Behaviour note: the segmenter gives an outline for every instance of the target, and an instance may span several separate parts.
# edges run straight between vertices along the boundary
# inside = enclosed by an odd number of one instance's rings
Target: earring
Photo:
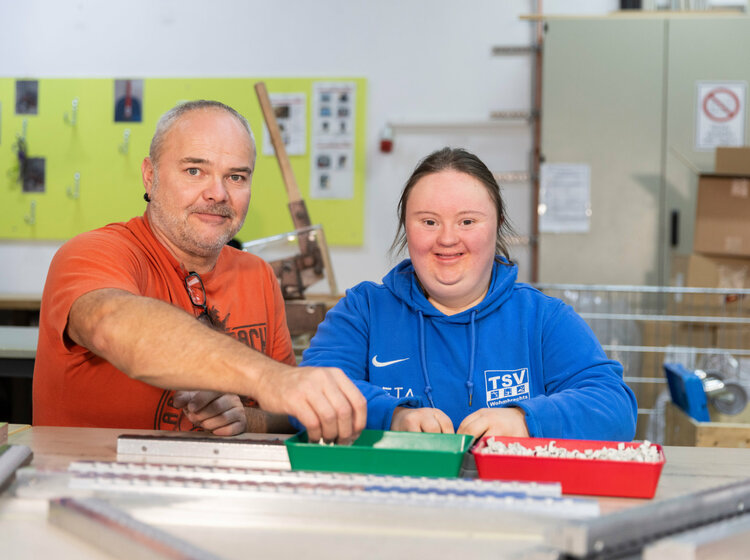
[[[143,198],[147,203],[151,201],[150,197],[149,197],[148,193],[144,193]]]

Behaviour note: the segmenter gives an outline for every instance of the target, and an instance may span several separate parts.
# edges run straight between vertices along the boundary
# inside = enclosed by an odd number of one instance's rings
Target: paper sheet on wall
[[[356,84],[352,82],[317,82],[313,83],[312,116],[310,198],[351,199],[354,193],[354,178],[355,106]]]
[[[710,151],[719,146],[739,147],[745,145],[746,97],[747,84],[743,82],[697,82],[695,137],[695,151]]]
[[[270,100],[286,151],[288,155],[305,155],[307,130],[306,125],[306,93],[276,93],[268,95]],[[267,127],[263,126],[263,155],[275,156],[275,151],[273,147]]]
[[[538,210],[540,232],[557,233],[580,232],[588,232],[590,228],[591,207],[590,202],[590,166],[585,164],[560,163],[562,164],[542,164],[540,171],[540,202]]]

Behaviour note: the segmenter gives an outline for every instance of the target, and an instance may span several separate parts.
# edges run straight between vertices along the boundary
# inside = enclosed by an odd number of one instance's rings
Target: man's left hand
[[[478,438],[488,435],[515,437],[530,437],[526,424],[524,410],[518,407],[508,407],[506,408],[483,408],[474,412],[465,418],[458,428],[457,433],[472,435]]]
[[[219,393],[211,391],[178,391],[174,393],[173,401],[175,408],[181,408],[186,416],[194,425],[219,436],[230,436],[245,432],[247,427],[247,420],[243,404],[238,396],[233,394]]]

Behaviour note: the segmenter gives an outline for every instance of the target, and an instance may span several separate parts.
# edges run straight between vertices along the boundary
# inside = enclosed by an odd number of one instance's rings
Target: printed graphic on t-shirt
[[[488,407],[497,407],[510,402],[529,399],[529,377],[527,368],[513,370],[485,370],[486,399]]]
[[[260,352],[265,353],[266,349],[267,335],[267,323],[260,323],[227,328],[226,323],[229,317],[228,313],[224,321],[226,334],[235,338],[235,339]],[[241,396],[243,405],[247,407],[257,407],[257,401],[249,397]]]
[[[216,308],[211,306],[209,313],[213,327],[219,332],[223,332],[255,350],[265,353],[267,337],[267,323],[259,323],[232,327],[228,326],[230,312],[222,319]],[[202,429],[195,426],[191,423],[180,409],[173,408],[173,391],[165,390],[162,394],[154,417],[154,429],[161,430],[188,431],[198,431]],[[241,396],[243,405],[247,407],[257,406],[257,402],[253,398]]]
[[[267,338],[267,323],[256,324],[233,327],[226,333],[239,341],[260,352],[265,353]]]
[[[173,403],[174,391],[170,390],[164,390],[159,401],[154,420],[154,429],[159,430],[188,431],[200,431],[202,428],[194,426],[184,414],[182,410],[175,408]]]
[[[208,311],[213,328],[218,331],[229,335],[246,345],[260,352],[265,353],[268,327],[266,322],[236,326],[230,326],[229,322],[231,313],[230,311],[222,318],[218,308],[211,306]]]

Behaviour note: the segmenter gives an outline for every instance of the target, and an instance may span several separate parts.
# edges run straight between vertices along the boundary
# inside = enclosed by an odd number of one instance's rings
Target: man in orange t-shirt
[[[34,424],[128,428],[203,429],[222,436],[250,431],[284,431],[289,427],[287,416],[295,416],[308,430],[310,439],[349,443],[358,436],[365,424],[366,403],[357,389],[338,368],[295,368],[279,287],[271,268],[259,258],[224,245],[241,227],[247,214],[256,150],[248,122],[232,108],[214,101],[198,101],[176,106],[160,119],[142,172],[148,206],[143,216],[85,233],[65,243],[52,260],[42,300],[39,339],[34,376]],[[260,407],[244,407],[238,394],[254,399]]]

